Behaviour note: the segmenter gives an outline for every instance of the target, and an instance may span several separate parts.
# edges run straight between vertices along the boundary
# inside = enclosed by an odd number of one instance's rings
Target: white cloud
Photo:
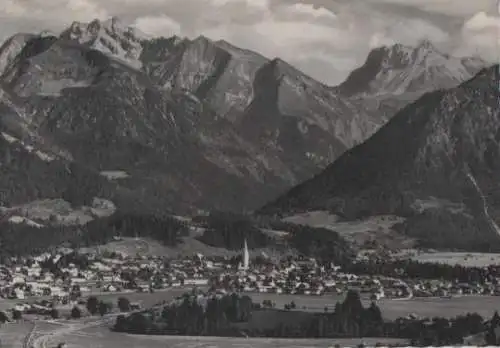
[[[73,20],[86,20],[90,18],[105,18],[109,16],[106,10],[101,7],[96,3],[90,0],[50,0],[46,1],[38,0],[27,0],[23,1],[17,0],[1,0],[0,11],[0,18],[6,18],[20,20],[28,20],[43,21],[50,25],[60,26],[62,23]]]
[[[407,19],[390,25],[383,29],[385,31],[378,32],[373,35],[370,40],[370,44],[371,48],[398,43],[403,43],[409,45],[415,45],[423,39],[433,40],[436,43],[442,43],[447,41],[450,39],[450,35],[440,28],[420,19]]]
[[[469,31],[480,31],[486,29],[500,29],[500,24],[499,17],[490,16],[483,12],[479,12],[467,21],[465,22],[464,26],[464,30]]]
[[[425,37],[437,42],[454,41],[461,43],[459,52],[481,52],[488,57],[492,56],[493,49],[486,46],[498,37],[492,24],[498,20],[490,15],[492,0],[296,0],[45,0],[0,0],[0,33],[11,34],[16,32],[48,29],[61,30],[75,20],[84,21],[116,15],[148,34],[167,36],[174,34],[191,37],[203,34],[214,39],[224,39],[236,45],[257,51],[269,57],[280,57],[322,81],[332,84],[340,82],[354,68],[363,62],[371,47],[396,42],[413,44]],[[460,21],[468,20],[461,31],[453,32],[442,23],[425,16],[425,11],[455,16]],[[414,10],[405,12],[388,10],[390,4],[402,5]],[[377,9],[376,4],[387,5]]]
[[[180,24],[171,18],[164,15],[159,16],[147,16],[136,19],[132,25],[140,30],[145,33],[154,36],[162,36],[167,37],[182,33]]]
[[[464,23],[461,33],[461,44],[456,54],[464,55],[479,54],[492,61],[499,62],[500,60],[500,16],[492,16],[488,15],[484,12],[478,12]]]
[[[446,15],[467,17],[480,11],[493,12],[497,6],[497,0],[371,0],[372,2],[379,3],[384,3],[401,5],[414,7],[426,11],[444,14]]]

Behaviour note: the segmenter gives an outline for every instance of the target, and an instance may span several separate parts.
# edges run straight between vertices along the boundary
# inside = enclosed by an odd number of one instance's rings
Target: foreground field
[[[408,300],[394,300],[384,299],[376,301],[386,319],[392,320],[412,314],[423,317],[433,317],[438,316],[453,317],[468,313],[476,312],[484,317],[488,317],[492,316],[495,310],[500,310],[500,297],[490,296],[465,296],[448,299],[436,298],[415,298]],[[253,298],[254,302],[261,302],[266,299],[276,303],[276,308],[282,309],[284,305],[293,301],[297,304],[297,309],[301,309],[305,306],[308,311],[324,311],[325,306],[332,311],[337,301],[343,301],[343,296],[308,296],[288,295],[266,294],[248,294]],[[367,299],[363,299],[364,305],[367,306],[372,302]]]
[[[323,348],[338,344],[344,347],[354,347],[362,343],[372,347],[377,343],[407,345],[400,340],[384,339],[379,338],[338,340],[326,339],[292,339],[233,338],[165,336],[136,336],[112,332],[108,329],[114,322],[116,314],[103,320],[99,318],[87,318],[80,321],[58,321],[57,325],[42,321],[38,322],[33,335],[33,348],[51,348],[62,342],[67,343],[67,348],[82,348],[86,347],[99,348],[120,346],[122,348],[165,348],[252,348],[256,347],[267,348]],[[448,299],[431,298],[398,301],[394,300],[387,300],[379,301],[379,305],[387,319],[393,319],[413,313],[420,316],[432,317],[437,316],[447,316],[451,317],[469,312],[476,312],[485,317],[491,316],[494,310],[500,307],[499,297],[475,296]],[[308,311],[323,311],[325,306],[332,308],[341,297],[327,296],[322,297],[268,294],[249,294],[255,302],[261,302],[266,299],[276,302],[276,308],[283,308],[284,304],[294,301],[300,310],[305,306]],[[28,324],[17,326],[5,327],[7,331],[2,332],[7,341],[10,345],[3,345],[11,348],[22,347],[22,338],[28,336],[32,327]],[[150,294],[130,294],[132,301],[141,301],[146,307],[180,294],[183,290],[179,289],[175,291],[167,291]],[[110,301],[116,299],[116,295],[106,295],[106,299]],[[365,299],[365,306],[371,301]]]
[[[0,331],[1,347],[16,348],[24,348],[24,344],[26,339],[30,334],[34,328],[34,324],[29,322],[20,322],[18,323],[11,323],[0,326]]]
[[[399,340],[369,338],[363,339],[340,339],[336,340],[328,339],[279,339],[241,338],[197,337],[163,336],[148,336],[128,335],[110,332],[105,328],[94,328],[72,333],[61,337],[61,342],[65,342],[68,348],[108,348],[118,346],[121,348],[163,348],[167,347],[172,348],[261,348],[322,348],[329,347],[335,344],[339,344],[344,347],[354,347],[361,343],[371,346],[374,346],[377,342],[390,343],[405,343]]]

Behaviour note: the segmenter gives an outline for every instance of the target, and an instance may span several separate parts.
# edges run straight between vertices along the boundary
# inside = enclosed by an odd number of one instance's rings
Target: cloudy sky
[[[73,21],[89,21],[95,18],[105,19],[111,16],[115,16],[149,34],[167,36],[174,34],[191,37],[202,34],[214,39],[224,39],[238,46],[255,50],[269,57],[279,56],[316,78],[330,84],[338,83],[354,68],[362,63],[372,47],[399,42],[412,45],[424,38],[431,39],[441,48],[457,55],[469,55],[478,54],[492,61],[497,61],[500,54],[500,15],[496,0],[0,0],[0,41],[17,32],[38,32],[46,29],[58,32]]]

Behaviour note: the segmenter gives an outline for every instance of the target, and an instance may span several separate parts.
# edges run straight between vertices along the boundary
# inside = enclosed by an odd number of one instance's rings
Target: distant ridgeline
[[[493,335],[494,329],[500,325],[497,314],[488,322],[484,322],[480,315],[470,314],[452,319],[434,318],[431,322],[413,319],[399,319],[393,322],[383,321],[383,314],[374,302],[368,308],[364,308],[357,292],[349,291],[343,303],[337,303],[334,311],[329,312],[327,307],[323,313],[316,313],[297,310],[293,302],[282,309],[274,308],[272,303],[254,304],[250,297],[237,294],[225,295],[212,295],[187,293],[169,304],[126,316],[119,316],[114,327],[115,331],[136,334],[159,335],[170,335],[248,337],[328,338],[371,337],[401,338],[403,340],[410,340],[412,345],[442,345],[459,344],[463,342],[463,337],[485,332],[489,344],[496,344],[497,338]]]

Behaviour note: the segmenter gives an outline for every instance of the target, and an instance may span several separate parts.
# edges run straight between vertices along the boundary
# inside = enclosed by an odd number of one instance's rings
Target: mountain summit
[[[113,17],[104,21],[96,19],[89,23],[73,22],[70,27],[62,32],[60,36],[61,39],[78,43],[111,55],[136,67],[140,67],[139,59],[142,49],[141,41],[145,39],[145,35],[140,33],[137,29],[124,25],[118,17]]]
[[[389,47],[380,47],[370,52],[363,66],[353,71],[339,87],[343,95],[365,94],[374,95],[413,93],[423,93],[427,91],[453,87],[475,75],[480,69],[485,67],[486,63],[478,58],[461,58],[450,56],[441,52],[428,40],[424,40],[416,47],[410,47],[399,44]]]

